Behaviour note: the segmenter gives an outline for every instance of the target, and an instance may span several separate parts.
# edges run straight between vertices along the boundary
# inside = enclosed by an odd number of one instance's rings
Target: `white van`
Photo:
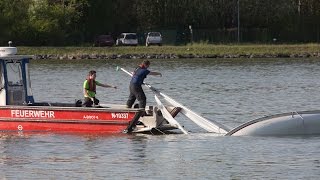
[[[118,46],[122,45],[126,45],[137,46],[138,45],[138,41],[137,34],[135,33],[121,33],[121,35],[119,37],[116,41],[116,45]]]

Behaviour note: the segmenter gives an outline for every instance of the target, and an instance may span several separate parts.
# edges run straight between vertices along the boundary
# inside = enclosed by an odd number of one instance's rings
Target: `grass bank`
[[[205,55],[249,55],[260,55],[271,54],[269,55],[278,54],[320,54],[320,44],[281,44],[275,45],[253,44],[245,44],[237,45],[239,44],[223,45],[199,44],[191,44],[183,46],[153,46],[147,47],[143,46],[131,47],[68,47],[19,47],[19,54],[50,55],[78,55],[89,54],[112,55],[135,54],[165,54],[186,55],[190,54]]]

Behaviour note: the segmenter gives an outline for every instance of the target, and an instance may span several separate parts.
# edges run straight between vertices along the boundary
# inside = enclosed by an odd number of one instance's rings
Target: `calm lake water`
[[[0,179],[6,179],[318,179],[320,175],[320,137],[316,136],[308,137],[221,137],[206,132],[183,117],[179,117],[181,123],[191,134],[151,135],[128,135],[124,134],[116,135],[60,134],[0,134]],[[319,109],[320,99],[320,59],[186,59],[184,60],[152,60],[150,70],[161,71],[164,77],[156,77],[150,76],[145,80],[163,92],[191,109],[208,118],[233,128],[247,121],[269,115],[294,111]],[[100,82],[117,85],[118,89],[112,89],[98,88],[98,97],[102,103],[116,103],[125,104],[128,94],[129,76],[121,71],[115,71],[117,65],[131,71],[142,60],[95,60],[45,61],[32,61],[30,65],[33,91],[36,101],[69,102],[82,98],[82,84],[88,71],[94,68],[97,72],[97,78]],[[152,93],[146,89],[149,106],[154,104]]]

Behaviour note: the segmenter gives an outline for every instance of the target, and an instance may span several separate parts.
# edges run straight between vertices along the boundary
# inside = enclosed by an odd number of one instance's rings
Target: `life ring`
[[[23,130],[23,126],[22,125],[18,125],[18,127],[17,127],[19,131],[22,131]]]

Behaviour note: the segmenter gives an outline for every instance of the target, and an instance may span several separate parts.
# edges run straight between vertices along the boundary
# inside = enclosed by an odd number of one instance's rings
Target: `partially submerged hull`
[[[250,121],[243,124],[237,127],[230,131],[225,135],[230,136],[281,136],[304,135],[320,135],[320,110],[316,111],[306,111],[286,113],[269,116]]]

